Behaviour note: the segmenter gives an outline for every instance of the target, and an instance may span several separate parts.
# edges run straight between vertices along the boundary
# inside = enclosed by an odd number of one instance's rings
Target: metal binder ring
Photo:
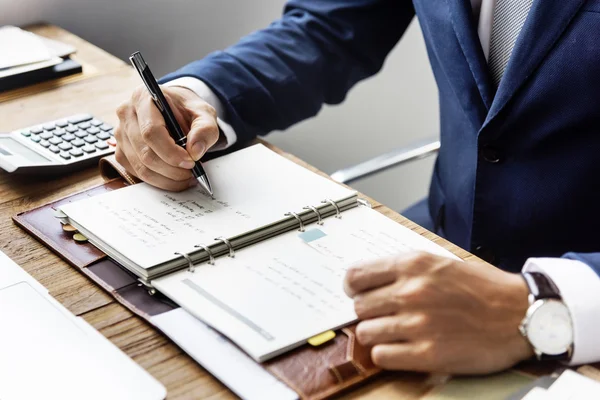
[[[340,209],[339,208],[337,204],[333,200],[329,199],[326,199],[321,202],[323,203],[328,203],[332,205],[335,208],[336,212],[335,218],[341,219]]]
[[[196,248],[201,248],[208,254],[209,258],[208,264],[213,265],[215,265],[215,259],[213,255],[211,250],[207,247],[201,244],[193,246]]]
[[[305,206],[307,207],[303,207],[303,209],[310,210],[314,212],[317,216],[318,220],[317,223],[318,225],[322,225],[325,223],[322,221],[322,217],[319,211],[316,207],[312,206]]]
[[[358,204],[364,206],[368,208],[372,208],[372,207],[371,203],[367,200],[366,199],[362,199],[358,198],[357,201]]]
[[[229,257],[233,258],[235,257],[235,253],[233,247],[228,239],[227,239],[223,237],[219,237],[214,240],[221,241],[229,248]]]
[[[174,254],[182,256],[188,263],[188,271],[192,273],[195,271],[195,266],[192,260],[189,256],[189,255],[185,253],[181,253],[175,252]]]
[[[288,216],[293,216],[299,223],[299,230],[300,232],[304,232],[305,231],[304,224],[300,216],[294,212],[289,212],[283,215]]]

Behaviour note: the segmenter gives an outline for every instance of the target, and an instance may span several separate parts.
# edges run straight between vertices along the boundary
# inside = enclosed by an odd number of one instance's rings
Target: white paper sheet
[[[8,68],[51,60],[53,54],[39,37],[32,33],[19,29],[21,28],[10,26],[0,27],[0,70]]]
[[[600,399],[600,382],[594,380],[577,373],[571,370],[567,370],[562,373],[552,385],[548,388],[547,392],[551,399],[562,400],[595,400]]]
[[[557,399],[556,399],[548,393],[546,389],[540,387],[536,387],[532,389],[520,400],[559,400]]]
[[[298,398],[297,394],[276,378],[242,351],[218,333],[194,317],[181,307],[151,318],[153,323],[189,355],[236,394],[246,400],[294,400]]]

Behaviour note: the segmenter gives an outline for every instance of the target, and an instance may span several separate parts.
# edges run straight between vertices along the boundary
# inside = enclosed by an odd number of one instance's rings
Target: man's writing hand
[[[145,87],[141,86],[136,89],[131,98],[118,108],[119,125],[115,131],[115,137],[117,141],[116,159],[132,174],[154,186],[171,191],[181,191],[197,183],[191,172],[195,160],[200,159],[205,152],[216,143],[219,137],[219,131],[215,109],[190,90],[182,87],[163,87],[162,90],[181,127],[188,137],[187,152],[175,143],[167,131],[164,119]]]

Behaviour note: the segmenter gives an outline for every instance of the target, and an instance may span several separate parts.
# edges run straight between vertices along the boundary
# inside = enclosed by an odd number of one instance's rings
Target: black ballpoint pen
[[[187,138],[177,121],[173,113],[149,67],[144,60],[140,52],[134,52],[129,59],[133,66],[137,71],[148,90],[155,104],[161,113],[165,121],[166,126],[169,133],[174,140],[176,144],[186,149]],[[209,180],[200,162],[196,161],[194,166],[192,172],[204,189],[213,197],[213,192]]]

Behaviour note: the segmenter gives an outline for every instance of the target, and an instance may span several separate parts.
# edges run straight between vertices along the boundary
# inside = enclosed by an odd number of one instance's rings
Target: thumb
[[[219,128],[216,119],[211,115],[207,113],[201,113],[196,115],[191,124],[190,130],[187,136],[187,150],[191,157],[196,161],[200,159],[206,152],[210,148],[219,140]]]

